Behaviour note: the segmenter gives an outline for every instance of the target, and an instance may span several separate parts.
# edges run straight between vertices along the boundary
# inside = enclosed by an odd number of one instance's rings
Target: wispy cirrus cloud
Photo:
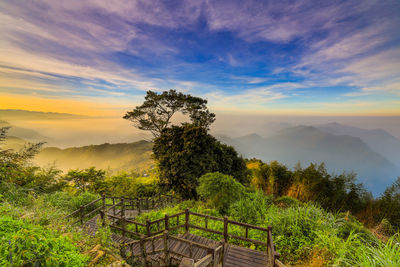
[[[399,58],[400,35],[398,31],[400,4],[396,1],[379,2],[370,0],[360,2],[348,1],[226,1],[143,1],[119,0],[59,1],[42,0],[38,1],[0,1],[0,75],[2,92],[18,94],[33,94],[51,98],[80,98],[111,99],[126,104],[125,99],[136,100],[146,89],[159,90],[173,88],[209,98],[214,106],[245,109],[266,109],[280,105],[295,106],[301,109],[314,103],[324,103],[323,98],[338,102],[355,101],[364,102],[366,97],[379,95],[389,100],[398,96]]]

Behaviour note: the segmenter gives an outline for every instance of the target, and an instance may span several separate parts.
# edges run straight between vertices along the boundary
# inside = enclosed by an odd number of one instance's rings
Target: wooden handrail
[[[107,215],[113,219],[114,224],[110,227],[122,231],[123,236],[129,234],[139,236],[144,243],[143,237],[152,238],[160,237],[174,239],[189,244],[189,246],[196,246],[205,249],[211,249],[206,246],[198,244],[188,240],[173,236],[165,236],[165,231],[184,228],[187,233],[192,228],[216,234],[223,236],[223,240],[227,242],[229,238],[237,239],[243,241],[266,247],[270,266],[284,266],[279,260],[280,255],[276,250],[272,238],[272,226],[266,228],[246,223],[231,220],[226,217],[222,218],[210,215],[195,212],[188,210],[171,215],[166,214],[164,218],[157,219],[153,221],[148,221],[144,224],[131,219],[125,218],[125,211],[127,207],[137,207],[139,214],[142,209],[164,205],[163,198],[172,201],[176,197],[166,197],[160,196],[157,200],[146,198],[111,197],[102,195],[102,197],[82,206],[67,216],[66,218],[73,216],[79,213],[79,221],[83,224],[85,218],[100,211],[103,221]],[[248,237],[249,229],[261,231],[267,233],[267,242],[259,240],[252,239]],[[229,228],[229,224],[244,227],[246,231],[244,237],[228,232]],[[223,231],[208,228],[208,220],[217,221],[223,223]],[[204,218],[204,227],[192,224],[190,221],[190,215]],[[86,208],[95,204],[103,199],[103,205],[85,214]],[[129,231],[126,226],[130,224],[136,225],[136,232]],[[139,232],[138,226],[146,228],[145,234]],[[171,219],[176,218],[176,225],[170,227]],[[106,199],[112,199],[114,204],[106,204]],[[157,231],[152,230],[152,225],[157,225]],[[181,223],[179,223],[180,216],[185,216]],[[131,245],[138,241],[127,243]],[[119,207],[118,211],[115,210]],[[116,224],[118,221],[118,227]]]
[[[213,216],[204,214],[197,213],[189,210],[189,212],[192,216],[193,215],[200,217],[207,218],[209,219],[223,222],[225,220],[222,218]]]

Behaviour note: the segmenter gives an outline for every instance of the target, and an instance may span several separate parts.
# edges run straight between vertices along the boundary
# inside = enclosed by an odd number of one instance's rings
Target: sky
[[[118,116],[142,102],[147,90],[162,91],[172,88],[208,99],[210,109],[218,114],[255,114],[333,116],[400,116],[400,1],[311,1],[307,0],[297,1],[200,1],[71,0],[67,1],[41,0],[0,0],[0,108],[61,112],[90,115]]]

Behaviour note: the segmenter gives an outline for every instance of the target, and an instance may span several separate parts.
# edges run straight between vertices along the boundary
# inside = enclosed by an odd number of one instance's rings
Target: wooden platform
[[[106,206],[104,195],[102,210],[107,210],[106,214],[98,208],[86,216],[89,220],[85,222],[84,206],[70,215],[80,214],[80,219],[86,232],[90,235],[95,236],[98,229],[98,223],[101,219],[100,214],[107,216],[111,227],[124,235],[113,232],[111,237],[112,241],[118,244],[125,244],[127,248],[126,256],[132,256],[138,260],[143,260],[143,254],[146,259],[148,266],[165,266],[168,261],[174,265],[179,265],[184,257],[204,266],[205,260],[212,260],[213,266],[242,267],[263,267],[277,265],[284,266],[279,260],[279,256],[272,241],[272,227],[265,228],[231,220],[227,217],[221,218],[194,212],[187,210],[155,220],[144,223],[136,222],[135,219],[139,214],[138,210],[127,209],[122,199],[111,206]],[[254,243],[268,248],[268,253],[234,245],[219,242],[190,233],[191,228],[220,235],[224,239],[237,239]],[[251,230],[263,231],[268,234],[267,242],[249,239],[247,234]],[[228,232],[228,225],[233,225],[241,227],[245,230],[243,236],[234,235]],[[217,221],[224,224],[224,232],[208,228],[208,221]],[[178,235],[171,235],[165,229],[171,230],[180,229],[186,233]],[[142,237],[141,242],[125,236],[134,236]],[[189,222],[192,216],[197,217],[196,225]],[[135,230],[126,228],[127,224],[136,225]],[[150,211],[143,207],[139,210],[144,213]],[[95,199],[92,204],[100,201]],[[143,228],[138,232],[138,226]],[[204,221],[199,224],[199,219]],[[273,255],[269,260],[268,255]],[[163,248],[167,245],[168,249]]]
[[[250,249],[229,244],[228,245],[225,253],[224,262],[224,266],[229,267],[239,267],[243,266],[256,267],[263,267],[267,266],[268,258],[266,253],[264,252]]]
[[[267,266],[267,254],[264,252],[250,249],[229,244],[227,244],[224,259],[224,266],[229,267],[263,267]],[[221,244],[213,240],[202,237],[190,233],[186,233],[178,236],[187,240],[215,248]],[[180,254],[189,254],[189,248],[182,243],[172,240],[169,243],[169,250],[173,252],[177,252]],[[85,228],[90,235],[94,236],[98,229],[97,221],[101,216],[96,216],[91,219],[85,224]],[[207,251],[193,246],[192,255],[195,262],[207,255]],[[128,243],[134,241],[131,239],[118,234],[112,233],[112,241],[116,243]],[[162,253],[158,253],[147,257],[147,261],[155,263],[166,262]],[[141,253],[139,244],[135,244],[133,247],[134,256],[140,257]],[[155,250],[162,249],[164,248],[163,240],[157,240],[155,243]],[[178,256],[173,256],[171,259],[172,263],[178,265],[183,258]],[[150,243],[146,243],[146,251],[150,251],[153,249]]]

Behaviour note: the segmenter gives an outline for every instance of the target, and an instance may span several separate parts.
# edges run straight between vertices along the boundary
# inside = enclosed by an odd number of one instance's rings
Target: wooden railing
[[[201,267],[210,266],[218,266],[219,263],[222,263],[223,245],[221,245],[215,248],[202,244],[191,241],[186,239],[171,235],[166,229],[162,234],[152,236],[124,244],[124,247],[130,251],[132,259],[135,257],[134,249],[139,243],[140,251],[140,257],[142,266],[148,266],[149,256],[160,253],[164,254],[162,260],[159,256],[159,259],[164,261],[165,266],[170,266],[172,258],[185,258],[194,259],[194,248],[200,250],[204,250],[207,255],[196,262],[193,266]],[[172,249],[168,242],[173,241],[188,248],[188,253],[182,252]],[[157,241],[163,239],[161,248],[156,249]],[[179,247],[179,245],[175,245],[174,247]],[[151,249],[145,249],[149,247]]]
[[[158,239],[166,231],[173,231],[181,229],[188,233],[191,228],[215,234],[220,235],[224,244],[233,239],[251,243],[260,246],[265,247],[268,255],[268,266],[284,266],[279,260],[280,255],[278,253],[272,239],[272,227],[265,228],[249,224],[231,220],[227,217],[222,218],[204,214],[193,212],[188,209],[182,212],[172,215],[165,214],[165,217],[152,221],[147,220],[146,223],[138,222],[131,218],[126,218],[126,210],[137,210],[139,215],[142,211],[165,207],[170,201],[174,203],[174,198],[169,196],[165,198],[161,197],[155,199],[144,199],[137,198],[133,199],[124,197],[111,197],[103,196],[83,206],[82,206],[67,217],[80,217],[77,221],[83,223],[89,216],[93,217],[96,212],[100,213],[101,218],[104,224],[107,217],[110,221],[110,227],[120,232],[123,237],[128,236],[142,240],[151,240],[151,237],[157,236]],[[258,240],[249,238],[249,230],[255,230],[264,232],[266,236],[266,240]],[[230,225],[244,228],[243,235],[235,234],[229,231]],[[210,228],[208,224],[212,221],[217,222],[223,225],[223,231]],[[194,220],[190,220],[191,216],[203,219],[202,225],[194,223]],[[94,207],[99,201],[103,201],[101,207]],[[90,212],[84,213],[87,208],[92,208]],[[179,238],[169,235],[170,239]],[[134,227],[128,227],[130,225]]]
[[[163,208],[170,204],[179,202],[181,200],[179,198],[172,196],[160,196],[153,198],[140,198],[116,197],[103,195],[103,196],[87,204],[80,206],[81,207],[65,217],[66,218],[79,218],[72,224],[79,223],[84,224],[87,220],[91,219],[95,215],[100,214],[103,220],[105,214],[112,219],[113,223],[114,222],[122,217],[129,220],[131,218],[126,218],[125,213],[126,210],[132,210],[136,211],[140,214],[145,211],[153,210]],[[103,201],[101,205],[97,205],[99,201]],[[124,212],[123,216],[120,215]]]
[[[272,238],[272,227],[270,226],[266,228],[231,220],[226,217],[222,218],[204,214],[193,212],[188,209],[184,210],[186,211],[171,215],[166,214],[165,217],[152,221],[147,220],[146,223],[142,223],[131,220],[124,219],[123,214],[120,216],[111,216],[120,222],[120,226],[110,225],[111,227],[120,231],[123,236],[130,235],[135,238],[151,238],[153,236],[158,236],[165,231],[172,231],[180,229],[184,229],[185,232],[190,232],[191,228],[215,234],[220,235],[223,243],[227,243],[230,239],[234,239],[254,244],[257,246],[265,247],[268,255],[268,266],[284,266],[279,260],[280,254],[276,252],[276,248]],[[258,240],[249,238],[249,230],[257,230],[265,233],[266,240]],[[244,228],[243,235],[234,234],[229,231],[230,225],[234,225]],[[216,221],[223,225],[223,231],[210,228],[208,223],[212,221]],[[203,226],[194,223],[191,219],[191,217],[203,218]],[[128,224],[135,224],[135,231],[126,230]],[[171,222],[175,222],[175,226],[171,227]],[[171,237],[172,239],[178,237]]]

